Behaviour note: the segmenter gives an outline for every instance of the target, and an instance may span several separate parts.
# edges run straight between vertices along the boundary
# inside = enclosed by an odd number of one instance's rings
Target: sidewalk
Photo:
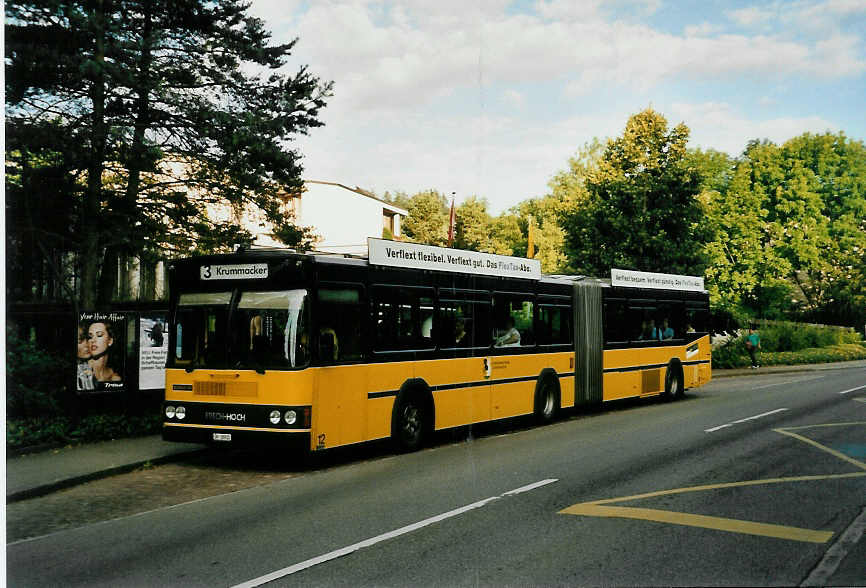
[[[854,360],[841,362],[813,364],[791,365],[783,365],[763,366],[757,369],[753,369],[748,367],[744,368],[724,369],[713,369],[712,374],[713,379],[736,376],[753,375],[763,375],[775,373],[788,373],[822,371],[837,369],[861,369],[866,368],[866,360]]]
[[[15,457],[9,457],[6,461],[6,503],[10,503],[43,495],[92,480],[131,471],[145,464],[162,463],[206,449],[203,445],[164,442],[159,434],[145,437],[125,439],[66,447]]]
[[[54,449],[37,453],[6,458],[6,499],[8,503],[44,495],[65,488],[103,477],[131,471],[147,463],[155,464],[167,462],[195,452],[204,451],[206,446],[195,444],[171,443],[163,441],[159,435],[126,439]],[[771,366],[754,369],[749,368],[713,370],[713,378],[818,371],[843,368],[854,369],[866,369],[866,359],[847,362],[786,366]]]

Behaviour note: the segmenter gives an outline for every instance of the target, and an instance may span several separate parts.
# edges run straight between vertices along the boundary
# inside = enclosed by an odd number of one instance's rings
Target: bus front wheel
[[[402,395],[396,402],[392,419],[392,438],[397,448],[401,451],[408,452],[417,450],[423,444],[426,431],[426,424],[427,416],[424,406],[416,395]]]

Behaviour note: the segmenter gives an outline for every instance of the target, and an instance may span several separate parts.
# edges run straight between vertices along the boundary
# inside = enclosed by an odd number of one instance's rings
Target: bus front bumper
[[[265,447],[276,448],[309,449],[310,445],[310,430],[269,431],[265,430],[233,428],[195,426],[164,423],[162,431],[163,441],[176,442],[196,443],[227,447]]]

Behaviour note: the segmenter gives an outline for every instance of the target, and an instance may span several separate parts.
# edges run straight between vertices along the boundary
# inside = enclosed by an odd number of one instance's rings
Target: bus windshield
[[[305,367],[309,361],[309,315],[306,289],[272,291],[241,291],[237,297],[237,307],[232,309],[233,292],[187,293],[181,295],[178,302],[173,360],[177,367],[253,369]],[[228,358],[232,357],[231,366]]]
[[[232,346],[235,356],[240,358],[241,367],[262,368],[290,368],[306,366],[309,360],[309,347],[307,290],[303,289],[274,291],[245,291],[241,293],[233,321],[234,325]]]
[[[210,292],[208,293],[185,293],[180,296],[176,315],[175,340],[173,356],[174,363],[179,366],[192,367],[224,367],[227,361],[226,338],[230,303],[232,296],[232,292]]]

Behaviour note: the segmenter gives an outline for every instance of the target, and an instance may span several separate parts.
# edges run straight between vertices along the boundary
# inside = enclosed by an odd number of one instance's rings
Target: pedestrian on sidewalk
[[[756,369],[760,367],[758,363],[756,354],[761,345],[760,342],[760,336],[755,325],[751,325],[745,342],[746,348],[750,356],[752,369]]]

